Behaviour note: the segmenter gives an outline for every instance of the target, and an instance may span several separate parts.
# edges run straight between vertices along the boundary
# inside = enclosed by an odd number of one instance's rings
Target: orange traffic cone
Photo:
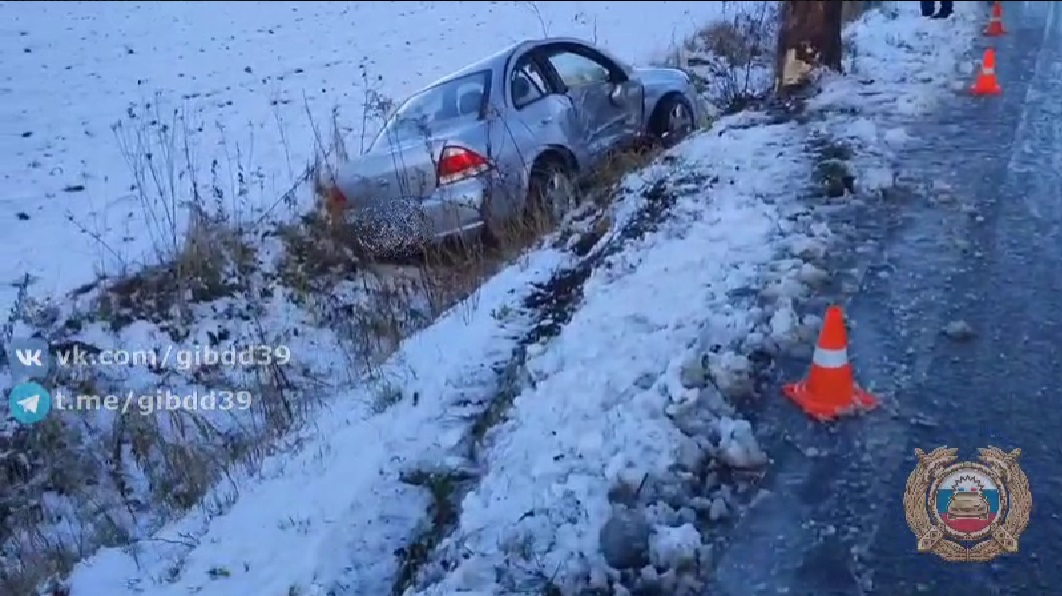
[[[810,371],[804,380],[783,386],[783,393],[797,404],[805,413],[819,420],[832,420],[844,414],[858,410],[866,411],[875,408],[878,403],[876,398],[859,387],[854,381],[852,368],[847,357],[847,335],[842,310],[837,305],[827,308],[825,318],[815,350]]]
[[[984,35],[990,37],[1001,36],[1005,34],[1006,32],[1003,26],[1002,15],[1002,3],[997,0],[993,5],[989,23],[984,31]]]
[[[987,95],[998,95],[1002,93],[996,74],[996,55],[994,49],[990,48],[985,51],[980,71],[970,91],[974,95],[982,96]]]

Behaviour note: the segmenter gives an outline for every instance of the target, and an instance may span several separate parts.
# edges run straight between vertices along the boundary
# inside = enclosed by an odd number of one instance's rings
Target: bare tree
[[[821,66],[840,72],[842,63],[842,41],[841,37],[843,9],[843,2],[835,0],[787,0],[783,2],[776,72],[776,90],[783,96],[806,82],[808,74]]]

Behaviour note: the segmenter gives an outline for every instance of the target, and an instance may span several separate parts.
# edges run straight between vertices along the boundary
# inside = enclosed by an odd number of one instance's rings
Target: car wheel
[[[694,129],[695,125],[692,107],[686,98],[679,95],[673,94],[665,97],[659,102],[654,110],[651,122],[650,132],[667,146],[673,146],[691,134]]]
[[[578,192],[571,173],[570,169],[558,160],[549,159],[534,167],[530,175],[529,186],[528,206],[532,216],[551,225],[557,224],[578,205]]]

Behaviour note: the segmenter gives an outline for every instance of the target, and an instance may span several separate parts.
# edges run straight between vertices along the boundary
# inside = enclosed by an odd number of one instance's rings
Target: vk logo
[[[15,351],[16,356],[22,366],[33,367],[39,367],[43,366],[42,361],[42,350],[35,350],[21,349]]]
[[[12,375],[16,381],[31,379],[42,379],[46,377],[50,364],[50,355],[47,343],[41,338],[12,338],[10,345],[5,350],[9,367]]]

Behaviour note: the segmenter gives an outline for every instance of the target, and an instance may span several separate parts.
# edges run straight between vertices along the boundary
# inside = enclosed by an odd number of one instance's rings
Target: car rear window
[[[404,103],[389,120],[378,136],[374,144],[385,137],[391,142],[432,136],[441,125],[448,125],[461,120],[476,120],[481,119],[489,90],[490,71],[480,71],[475,73],[435,85],[416,94]]]

